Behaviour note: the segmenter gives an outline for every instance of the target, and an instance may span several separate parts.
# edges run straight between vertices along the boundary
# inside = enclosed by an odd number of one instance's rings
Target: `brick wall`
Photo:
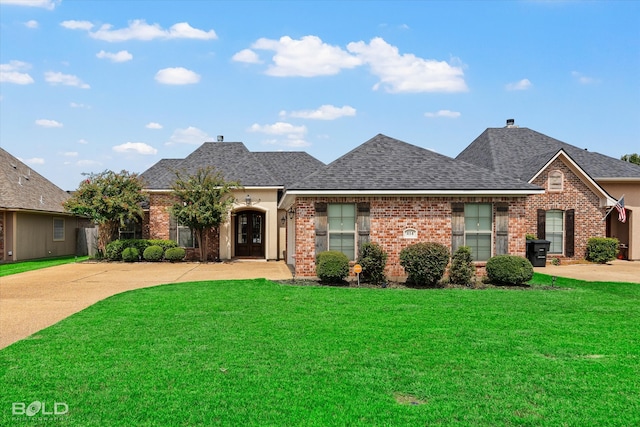
[[[306,277],[315,276],[315,202],[338,203],[370,202],[370,241],[379,244],[388,255],[386,273],[389,278],[405,276],[404,270],[399,263],[399,253],[406,246],[420,242],[439,242],[451,248],[452,229],[451,218],[452,209],[450,204],[454,202],[473,203],[486,203],[509,202],[509,253],[524,256],[526,248],[525,237],[527,226],[525,217],[526,209],[526,201],[524,197],[514,198],[472,198],[384,197],[352,197],[348,198],[298,198],[296,204],[296,266],[295,271],[297,276]],[[409,227],[418,230],[418,239],[405,239],[402,232]]]
[[[600,199],[575,173],[560,160],[556,159],[549,167],[535,179],[533,183],[546,189],[548,188],[548,173],[557,169],[564,174],[563,191],[559,192],[547,191],[543,194],[529,196],[527,204],[527,233],[537,235],[537,209],[549,210],[553,209],[563,210],[575,209],[574,236],[574,243],[575,247],[574,256],[570,259],[584,259],[585,255],[587,242],[590,237],[606,237],[606,221],[602,221],[607,209],[600,207]],[[561,259],[568,258],[554,254],[549,256]]]
[[[151,193],[149,196],[149,210],[144,219],[143,226],[143,238],[156,239],[175,240],[177,236],[170,236],[170,216],[169,209],[175,201],[174,197],[166,193]],[[207,260],[214,261],[219,259],[219,244],[220,240],[218,230],[209,230],[205,239],[205,243],[207,247]],[[200,260],[200,249],[186,248],[187,255],[186,260]]]

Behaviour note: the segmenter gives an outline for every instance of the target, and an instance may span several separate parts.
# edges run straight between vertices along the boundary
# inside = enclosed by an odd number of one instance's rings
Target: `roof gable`
[[[520,190],[537,192],[540,188],[534,185],[458,160],[434,152],[384,135],[379,134],[326,166],[311,174],[301,181],[291,186],[291,190],[330,190],[427,191],[453,191],[458,190],[495,191]]]
[[[547,162],[554,155],[562,148],[585,172],[596,180],[600,179],[623,178],[640,178],[640,166],[597,153],[588,151],[566,143],[527,128],[513,127],[487,129],[455,158],[461,160],[524,180],[529,181]]]
[[[69,194],[39,174],[31,168],[0,147],[0,208],[7,209],[33,210],[47,212],[64,213],[63,203],[69,198]]]

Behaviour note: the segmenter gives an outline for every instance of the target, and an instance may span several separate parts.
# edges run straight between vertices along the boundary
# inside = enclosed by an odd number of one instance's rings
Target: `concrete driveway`
[[[253,262],[237,261],[239,262],[202,264],[198,263],[120,263],[86,262],[64,265],[7,276],[0,278],[0,349],[29,336],[105,298],[125,291],[169,283],[212,280],[264,278],[274,280],[292,279],[292,274],[284,262],[273,262],[257,261]]]
[[[571,278],[588,281],[613,282],[619,282],[640,283],[640,262],[634,261],[615,260],[606,264],[593,264],[589,263],[560,265],[559,266],[549,265],[545,267],[534,267],[534,271],[543,274],[554,276]]]

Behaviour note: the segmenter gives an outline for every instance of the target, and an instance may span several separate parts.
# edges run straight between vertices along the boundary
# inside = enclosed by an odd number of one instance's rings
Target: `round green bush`
[[[431,242],[414,244],[403,248],[400,252],[400,264],[405,270],[408,276],[406,281],[416,284],[434,286],[441,280],[443,276],[450,257],[449,248],[439,243]]]
[[[156,262],[161,260],[163,256],[164,251],[162,247],[157,245],[151,245],[146,248],[143,253],[143,258],[148,261]]]
[[[122,259],[127,262],[134,262],[139,260],[139,250],[134,247],[127,247],[129,248],[125,248],[122,252]]]
[[[322,283],[337,283],[342,281],[349,275],[349,259],[344,253],[337,251],[326,251],[318,254],[316,258],[316,274]]]
[[[357,263],[361,265],[362,269],[361,277],[363,281],[377,285],[384,283],[386,278],[384,272],[388,256],[378,244],[374,243],[364,243],[360,248]]]
[[[586,250],[586,260],[591,262],[604,264],[615,259],[619,249],[619,241],[615,238],[595,237],[588,239]]]
[[[487,276],[491,283],[505,285],[519,285],[528,282],[533,276],[533,267],[529,260],[521,256],[509,255],[499,255],[491,258],[487,261],[486,268]]]
[[[186,255],[186,252],[184,248],[178,247],[173,247],[166,250],[164,255],[165,259],[171,261],[171,262],[180,261],[184,259]]]
[[[471,247],[466,246],[462,246],[457,249],[452,257],[451,265],[449,271],[449,281],[452,283],[462,285],[469,285],[475,273],[475,266],[472,259]]]

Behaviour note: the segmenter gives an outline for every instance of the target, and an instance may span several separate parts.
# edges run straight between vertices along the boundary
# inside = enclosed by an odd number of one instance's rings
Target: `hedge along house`
[[[585,257],[587,240],[592,237],[617,237],[621,244],[621,257],[640,261],[640,218],[635,218],[634,212],[640,212],[640,166],[576,147],[527,128],[519,128],[511,118],[505,128],[489,128],[479,136],[456,158],[543,188],[544,193],[531,195],[526,202],[526,232],[551,242],[549,257],[561,259],[581,259]],[[624,196],[626,211],[626,222],[621,222],[615,209],[603,220],[618,200]]]
[[[287,263],[294,265],[296,276],[315,276],[315,260],[318,253],[327,250],[343,251],[351,260],[356,260],[359,247],[366,242],[376,242],[388,255],[386,274],[390,277],[399,277],[405,274],[399,263],[399,253],[405,247],[416,242],[439,242],[451,248],[452,252],[462,245],[470,246],[475,260],[481,263],[494,255],[503,254],[525,255],[525,235],[527,228],[526,206],[528,197],[545,193],[540,186],[452,158],[379,134],[333,162],[288,187],[279,205],[280,209],[289,212],[287,248]]]
[[[82,222],[86,226],[87,221],[64,211],[63,203],[69,198],[69,194],[39,174],[5,150],[0,148],[0,262],[9,262],[60,256],[76,255],[76,230]]]
[[[283,259],[285,251],[287,212],[278,209],[278,202],[286,186],[300,179],[325,164],[304,152],[250,152],[242,142],[224,142],[220,136],[218,142],[206,142],[184,159],[163,159],[141,174],[149,200],[148,210],[145,214],[142,233],[144,238],[176,240],[180,246],[187,248],[188,257],[195,260],[200,254],[195,247],[196,241],[191,230],[176,222],[168,211],[175,201],[171,188],[176,178],[176,171],[180,171],[183,177],[194,174],[199,168],[212,167],[223,175],[226,181],[239,181],[243,188],[234,192],[235,202],[226,222],[217,229],[209,231],[205,239],[209,260],[240,258],[275,260]]]

